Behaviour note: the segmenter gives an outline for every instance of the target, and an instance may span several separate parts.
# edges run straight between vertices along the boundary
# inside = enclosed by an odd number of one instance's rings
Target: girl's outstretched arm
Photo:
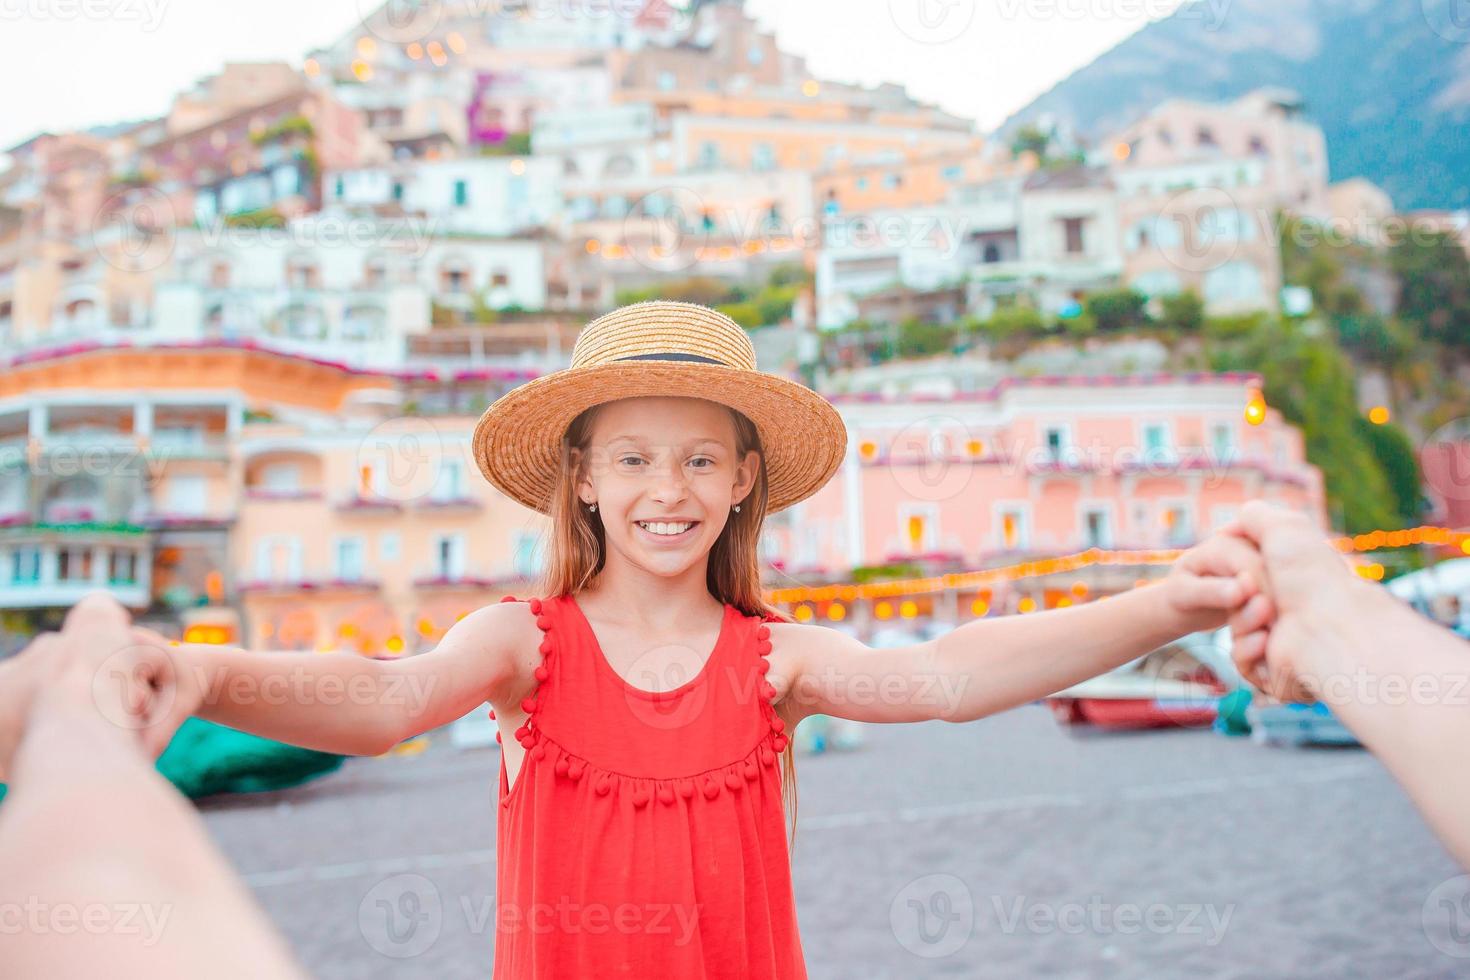
[[[929,720],[969,721],[1027,703],[1108,671],[1190,632],[1217,628],[1258,590],[1264,576],[1258,551],[1232,536],[1217,534],[1179,557],[1164,581],[1085,605],[969,622],[938,638],[911,646],[876,650],[834,629],[791,624],[772,624],[772,678],[789,723],[816,712],[861,721],[894,722]]]
[[[348,755],[379,755],[404,739],[449,722],[469,712],[515,678],[520,661],[512,655],[518,625],[523,630],[529,616],[508,603],[479,608],[454,625],[432,652],[396,660],[376,660],[346,652],[313,653],[264,652],[202,644],[173,645],[179,672],[171,718],[175,722],[191,715],[295,746]]]

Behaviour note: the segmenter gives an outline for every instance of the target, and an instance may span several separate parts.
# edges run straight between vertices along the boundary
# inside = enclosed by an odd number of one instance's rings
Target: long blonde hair
[[[601,406],[592,406],[573,418],[561,440],[560,465],[550,504],[544,566],[534,594],[546,597],[575,594],[592,585],[606,563],[606,543],[601,518],[584,507],[576,491],[581,466],[585,466],[593,425]],[[767,472],[759,432],[749,418],[733,408],[722,406],[730,413],[736,428],[736,460],[753,450],[761,455],[755,482],[738,513],[733,512],[711,550],[707,566],[707,586],[712,597],[734,606],[745,615],[769,616],[783,622],[794,622],[790,616],[765,602],[762,593],[758,545],[768,502]],[[782,755],[783,797],[793,838],[797,808],[793,732],[788,732],[788,744]],[[572,450],[577,450],[581,464],[574,471]]]

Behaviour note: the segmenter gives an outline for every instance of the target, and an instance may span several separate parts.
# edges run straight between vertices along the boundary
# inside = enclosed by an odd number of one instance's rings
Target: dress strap
[[[522,710],[527,716],[526,722],[515,732],[515,736],[531,758],[539,760],[545,756],[546,749],[538,727],[535,723],[535,715],[541,707],[542,687],[550,675],[548,662],[555,648],[552,638],[554,623],[542,599],[536,596],[523,601],[511,595],[506,595],[499,602],[513,602],[526,601],[544,637],[538,647],[542,660],[534,670],[535,688],[521,703]],[[497,743],[502,740],[497,731]],[[492,709],[489,717],[495,717]]]

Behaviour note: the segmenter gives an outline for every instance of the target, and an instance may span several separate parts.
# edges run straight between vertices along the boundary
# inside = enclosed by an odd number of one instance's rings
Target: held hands
[[[1265,589],[1232,614],[1229,621],[1234,641],[1233,657],[1240,672],[1263,691],[1280,701],[1312,701],[1318,698],[1311,678],[1323,676],[1320,658],[1341,642],[1340,631],[1368,606],[1362,600],[1376,596],[1377,587],[1360,578],[1308,518],[1299,513],[1254,500],[1242,508],[1239,518],[1222,530],[1257,549],[1266,569]]]
[[[1184,633],[1217,629],[1227,624],[1250,600],[1259,595],[1267,579],[1262,556],[1252,544],[1239,536],[1220,531],[1182,554],[1174,563],[1162,584],[1167,602],[1179,619]]]
[[[191,708],[187,698],[179,698],[179,672],[165,642],[157,634],[132,628],[127,611],[109,595],[97,593],[85,598],[69,611],[59,632],[42,634],[0,669],[0,771],[9,772],[11,757],[27,732],[48,721],[69,724],[102,724],[156,759]]]

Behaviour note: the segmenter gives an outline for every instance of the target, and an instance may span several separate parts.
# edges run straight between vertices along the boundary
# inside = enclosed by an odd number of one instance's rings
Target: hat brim
[[[726,405],[749,417],[759,432],[768,477],[768,513],[774,513],[805,499],[827,484],[846,454],[846,427],[839,413],[827,400],[809,388],[776,375],[715,364],[647,360],[565,369],[530,381],[503,395],[484,412],[473,433],[472,450],[482,475],[504,493],[535,511],[548,514],[560,464],[561,441],[572,419],[593,405],[630,397],[695,397]]]

